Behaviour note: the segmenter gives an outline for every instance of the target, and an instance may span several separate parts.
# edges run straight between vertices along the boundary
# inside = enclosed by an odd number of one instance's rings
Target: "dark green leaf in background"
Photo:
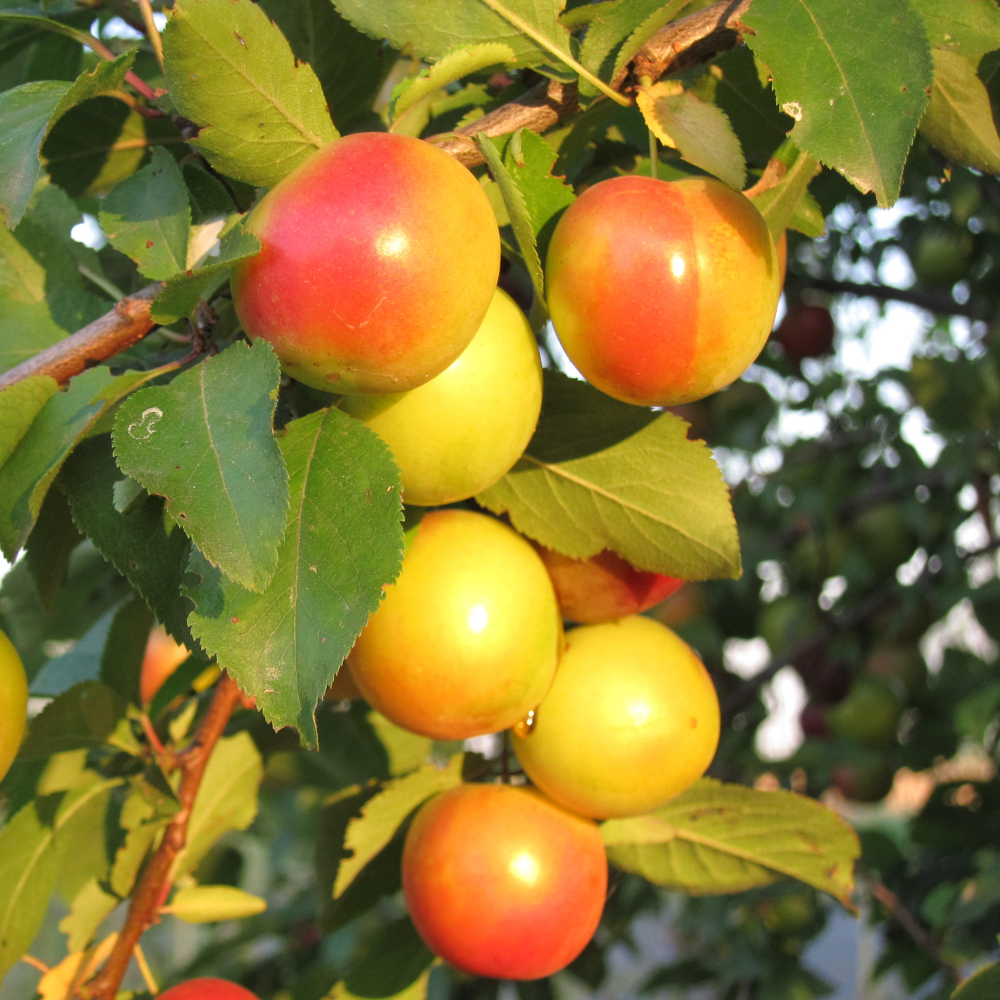
[[[66,493],[76,522],[106,559],[118,569],[151,607],[158,619],[179,642],[194,648],[187,622],[188,604],[179,594],[190,546],[188,538],[165,513],[165,500],[144,493],[123,513],[114,507],[114,485],[124,477],[114,461],[110,435],[101,435],[83,442],[69,458],[59,477],[59,486]]]
[[[50,490],[46,495],[37,521],[26,543],[25,558],[34,581],[40,601],[47,610],[51,610],[57,593],[64,581],[69,560],[73,551],[83,538],[73,521],[71,512],[64,496],[57,490]]]
[[[141,706],[140,687],[141,669],[146,648],[154,622],[153,613],[142,598],[137,597],[121,607],[115,614],[101,658],[100,681],[127,702],[137,706]]]
[[[172,99],[181,114],[203,127],[195,143],[218,170],[241,181],[262,186],[273,186],[314,151],[337,138],[318,79],[309,65],[297,65],[289,43],[263,11],[249,0],[184,0],[176,4],[163,36],[166,76]]]
[[[1000,993],[1000,963],[993,963],[979,970],[963,982],[952,995],[951,1000],[994,1000]]]
[[[143,276],[156,280],[163,280],[185,270],[191,216],[186,187],[180,170],[172,156],[162,147],[153,148],[151,163],[115,186],[104,200],[99,217],[100,223],[111,244],[134,260]]]
[[[361,950],[355,959],[344,982],[348,995],[366,998],[396,998],[412,984],[420,980],[421,974],[434,962],[434,956],[426,947],[408,916],[394,921],[378,930]]]
[[[746,36],[747,43],[771,71],[778,104],[796,121],[790,137],[808,154],[840,172],[862,192],[874,191],[879,206],[888,207],[898,198],[904,164],[926,104],[934,76],[924,24],[906,0],[882,0],[878,3],[846,4],[841,0],[773,0],[766,4],[756,4],[742,19],[755,32]]]
[[[188,621],[206,651],[236,678],[242,689],[256,698],[258,707],[273,726],[296,725],[310,748],[317,744],[314,709],[381,596],[381,588],[396,578],[402,553],[401,508],[398,473],[383,442],[361,424],[336,410],[320,411],[290,423],[279,443],[288,469],[291,500],[288,524],[278,556],[278,567],[267,589],[260,596],[224,580],[198,552],[192,556],[189,594],[196,606]]]
[[[55,698],[30,724],[28,734],[20,751],[22,758],[27,759],[50,756],[57,753],[80,749],[93,749],[105,743],[125,713],[127,702],[110,688],[98,681],[87,681],[72,688]]]
[[[542,415],[537,430],[523,457],[503,479],[475,498],[496,514],[508,514],[517,530],[562,553],[582,560],[610,548],[637,567],[690,580],[740,576],[739,543],[728,491],[712,455],[703,442],[687,440],[685,423],[671,414],[660,415],[610,399],[587,384],[547,371]]]
[[[251,347],[240,341],[180,375],[167,386],[152,387],[136,394],[120,408],[113,437],[117,465],[151,493],[166,497],[168,514],[179,524],[210,561],[234,581],[259,593],[266,587],[274,571],[288,506],[288,479],[272,429],[280,370],[270,343],[260,339]]]
[[[330,0],[264,0],[261,4],[265,12],[280,28],[298,59],[310,65],[319,79],[334,123],[340,131],[344,132],[369,112],[383,82],[395,62],[396,53],[380,40],[361,33],[337,12]]]
[[[0,546],[8,559],[12,560],[25,541],[37,517],[46,493],[72,449],[108,409],[140,385],[162,373],[164,368],[145,372],[131,372],[114,378],[107,368],[97,367],[74,377],[65,391],[56,392],[43,407],[9,459],[0,469]]]

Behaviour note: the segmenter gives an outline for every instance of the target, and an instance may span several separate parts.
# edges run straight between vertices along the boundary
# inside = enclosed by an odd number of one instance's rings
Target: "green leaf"
[[[57,390],[58,385],[53,377],[41,375],[27,378],[8,387],[0,392],[0,467],[9,458],[39,412]]]
[[[954,163],[972,167],[990,174],[1000,174],[1000,142],[988,93],[972,62],[954,51],[936,48],[933,52],[935,70],[934,85],[929,104],[920,125],[920,132],[925,139]]]
[[[383,441],[357,421],[334,409],[313,413],[289,424],[279,442],[289,474],[291,500],[288,524],[279,552],[277,569],[267,589],[259,596],[221,578],[197,552],[191,557],[191,582],[186,592],[196,605],[188,621],[204,649],[232,674],[273,726],[296,725],[311,748],[317,745],[314,709],[371,613],[378,607],[382,587],[396,578],[402,551],[401,511],[398,472]]]
[[[171,155],[162,146],[152,149],[152,162],[114,187],[104,200],[98,219],[112,246],[133,259],[145,277],[156,280],[164,280],[186,269],[186,258],[191,215],[186,187],[180,169]]]
[[[1000,963],[992,963],[979,970],[967,979],[962,982],[952,995],[951,1000],[995,1000],[1000,993]]]
[[[155,613],[157,618],[180,643],[195,648],[187,623],[188,605],[179,594],[191,544],[186,535],[164,514],[164,499],[144,494],[122,514],[114,508],[114,485],[123,478],[113,458],[110,435],[99,435],[82,443],[68,460],[57,482],[67,496],[75,522],[107,560],[122,573]]]
[[[422,974],[406,988],[390,997],[385,997],[381,1000],[427,1000],[430,972],[430,968],[426,968]],[[368,994],[352,993],[344,982],[339,982],[323,1000],[369,1000]],[[419,955],[419,950],[414,946],[414,956]],[[394,958],[393,964],[397,965],[398,959]]]
[[[930,44],[935,48],[947,50],[962,56],[976,66],[986,53],[1000,48],[1000,9],[995,2],[984,3],[979,0],[910,0],[913,6],[923,19]]]
[[[180,0],[163,34],[165,73],[172,100],[180,113],[203,128],[194,143],[218,170],[237,179],[259,186],[273,186],[316,150],[339,137],[329,117],[320,84],[310,66],[297,64],[288,42],[262,10],[249,0]]]
[[[889,207],[898,197],[904,164],[926,104],[934,76],[924,24],[906,0],[883,0],[878,4],[848,5],[838,0],[772,0],[747,12],[741,20],[753,31],[745,41],[771,71],[778,103],[796,121],[791,137],[803,151],[840,172],[862,192],[874,191],[879,207]]]
[[[452,758],[448,766],[444,769],[430,765],[401,778],[386,783],[382,791],[367,801],[362,808],[360,817],[351,820],[348,825],[344,845],[353,853],[341,861],[334,885],[333,894],[335,899],[341,896],[369,861],[384,849],[407,816],[427,799],[460,784],[462,779],[462,754]]]
[[[33,696],[58,697],[83,682],[100,680],[101,660],[114,618],[120,608],[112,608],[99,618],[86,634],[72,645],[72,649],[48,660],[37,673],[31,683],[30,692]]]
[[[534,287],[537,302],[544,303],[544,274],[530,215],[524,193],[504,164],[493,140],[481,134],[476,134],[475,139],[485,159],[488,169],[499,189],[524,262]]]
[[[0,469],[0,545],[8,560],[12,560],[24,543],[39,513],[45,494],[72,450],[108,409],[145,382],[174,367],[170,366],[145,372],[130,372],[114,378],[106,367],[93,368],[73,378],[66,390],[54,394],[42,408],[6,463]]]
[[[663,82],[641,90],[637,96],[637,102],[648,127],[662,143],[678,150],[684,160],[714,175],[736,190],[742,190],[746,179],[746,165],[741,146],[724,111],[715,105],[702,100],[689,91],[678,90],[679,85],[673,82]]]
[[[59,922],[59,928],[67,937],[67,947],[70,953],[82,950],[91,942],[99,925],[122,902],[117,896],[105,892],[97,878],[89,879],[72,900],[69,913]]]
[[[551,52],[537,41],[517,28],[493,6],[477,0],[423,0],[418,5],[409,0],[381,0],[376,5],[367,0],[334,0],[334,6],[357,28],[375,38],[386,38],[397,50],[407,48],[421,58],[440,59],[459,43],[468,46],[484,43],[502,43],[513,49],[519,66],[539,66],[551,59]],[[563,5],[562,0],[508,0],[502,5],[505,10],[522,19],[558,49],[569,54],[569,33],[556,19]]]
[[[98,681],[87,681],[70,689],[50,702],[32,722],[19,755],[24,759],[40,758],[77,749],[91,749],[104,745],[125,713],[127,706],[125,700],[114,691]]]
[[[398,132],[404,131],[407,115],[444,87],[467,75],[497,64],[511,64],[516,62],[516,55],[509,45],[494,42],[456,48],[444,55],[432,66],[418,76],[408,79],[391,106],[392,122],[391,131]]]
[[[123,699],[136,706],[141,706],[140,685],[141,669],[151,630],[155,623],[153,614],[148,605],[139,596],[121,607],[115,614],[100,661],[100,680]]]
[[[372,105],[387,75],[395,62],[395,54],[378,39],[370,38],[360,32],[337,12],[330,0],[263,0],[261,5],[268,16],[277,24],[290,44],[297,59],[310,65],[320,81],[332,119],[342,133],[372,110]]]
[[[259,252],[261,244],[256,236],[243,230],[241,226],[236,226],[221,239],[218,257],[208,257],[202,266],[175,276],[167,280],[164,288],[152,304],[151,315],[154,321],[163,324],[170,323],[191,313],[196,306],[203,292],[213,280],[229,270],[233,264]]]
[[[169,906],[161,908],[161,913],[169,913],[188,923],[202,923],[244,919],[264,912],[267,908],[267,903],[264,899],[228,885],[199,885],[180,889],[174,895]]]
[[[273,575],[288,508],[288,479],[272,429],[281,369],[269,342],[257,340],[251,347],[240,341],[178,376],[169,385],[147,388],[123,403],[116,419],[113,439],[118,466],[152,493],[165,496],[167,512],[185,531],[206,557],[233,581],[260,593]]]
[[[690,0],[672,0],[648,15],[628,37],[618,50],[614,65],[612,77],[617,77],[619,73],[657,31],[671,21],[675,20],[689,5]]]
[[[228,831],[246,829],[257,815],[257,794],[263,775],[263,763],[250,735],[245,731],[218,741],[209,761],[192,810],[185,847],[175,863],[174,877],[193,870],[209,850]]]
[[[532,230],[537,242],[539,260],[544,262],[553,231],[562,213],[575,199],[574,189],[552,174],[556,156],[550,144],[537,133],[525,129],[513,134],[507,143],[504,152],[504,165],[522,195]]]
[[[0,213],[5,225],[12,227],[18,223],[34,189],[40,167],[38,154],[43,140],[48,131],[50,118],[69,88],[65,82],[44,80],[30,82],[6,91],[0,94]]]
[[[18,224],[33,192],[40,168],[39,152],[43,141],[60,118],[83,101],[120,89],[135,57],[134,50],[111,62],[102,62],[93,71],[83,73],[73,84],[57,81],[36,81],[27,83],[0,94],[0,214],[8,228]]]
[[[435,958],[424,944],[409,917],[405,916],[381,928],[366,941],[353,962],[344,982],[341,997],[385,998],[418,997],[426,994],[426,973]]]
[[[53,319],[45,295],[46,275],[44,270],[21,243],[5,227],[0,227],[0,370],[4,371],[24,361],[62,339],[66,333]]]
[[[748,194],[755,206],[766,221],[773,240],[777,243],[805,202],[807,211],[815,214],[808,193],[808,185],[822,168],[815,159],[798,149],[791,140],[787,140],[776,152],[766,169],[761,185],[764,189],[758,193],[752,188]],[[774,186],[768,187],[763,182],[765,178],[778,181]],[[822,212],[819,210],[819,219],[813,222],[822,225]]]
[[[738,538],[727,489],[712,454],[703,442],[686,439],[686,424],[671,414],[660,415],[610,399],[587,384],[547,370],[542,414],[538,428],[523,457],[503,479],[475,498],[496,514],[509,514],[515,529],[572,558],[584,559],[610,548],[637,567],[690,580],[723,577],[738,578],[741,571]]]
[[[65,576],[69,559],[73,551],[83,539],[75,524],[64,496],[56,490],[50,490],[44,501],[37,521],[26,543],[25,558],[34,580],[39,597],[44,607],[50,610]]]
[[[27,950],[41,926],[66,853],[72,846],[72,836],[63,835],[77,814],[110,788],[120,783],[119,778],[95,783],[85,788],[36,800],[23,808],[0,830],[0,980]]]
[[[704,778],[665,806],[646,815],[608,821],[600,829],[612,864],[643,876],[658,885],[693,894],[731,893],[766,884],[784,876],[794,878],[828,893],[852,910],[853,866],[860,852],[858,837],[847,823],[816,800],[784,791],[765,792]]]

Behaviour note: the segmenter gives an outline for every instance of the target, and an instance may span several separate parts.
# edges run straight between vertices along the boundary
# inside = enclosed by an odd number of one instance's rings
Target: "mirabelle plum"
[[[537,549],[552,579],[562,615],[567,620],[583,624],[594,624],[612,621],[642,612],[667,599],[683,585],[683,580],[657,573],[638,570],[611,550],[606,550],[587,560],[578,560],[538,545]]]
[[[584,377],[602,391],[623,401],[643,405],[672,405],[700,399],[735,381],[756,358],[770,333],[780,293],[780,273],[776,249],[763,219],[750,200],[712,178],[694,178],[670,182],[632,175],[602,181],[587,189],[565,212],[555,228],[547,256],[548,305],[553,323],[566,352]]]
[[[520,724],[513,731],[513,746],[530,780],[555,801],[579,813],[597,818],[634,815],[650,811],[686,789],[705,772],[715,752],[720,732],[719,703],[710,676],[691,648],[665,626],[648,618],[635,616],[612,623],[579,627],[566,633],[566,648],[551,689],[535,711],[532,725]]]
[[[349,656],[351,673],[363,696],[373,707],[402,728],[437,739],[460,739],[498,731],[510,726],[539,703],[552,682],[561,642],[560,618],[548,573],[530,544],[498,520],[470,511],[453,509],[430,512],[407,535],[407,548],[399,577],[359,637]]]
[[[506,293],[497,289],[484,319],[471,343],[446,370],[421,387],[397,395],[345,397],[340,408],[363,421],[387,443],[400,470],[404,502],[418,505],[441,505],[465,499],[492,485],[510,469],[525,450],[537,424],[542,398],[542,371],[536,339],[523,313]]]
[[[412,919],[428,947],[456,967],[472,974],[504,979],[536,979],[558,972],[576,957],[591,938],[599,922],[606,895],[608,865],[597,825],[556,805],[535,790],[502,785],[472,784],[458,787],[427,802],[417,814],[407,834],[403,855],[403,890]]]
[[[313,154],[266,195],[252,213],[245,227],[261,240],[262,251],[234,266],[232,274],[233,303],[249,337],[270,340],[286,372],[308,385],[338,393],[394,393],[415,388],[446,369],[469,344],[485,314],[495,287],[499,268],[499,234],[488,198],[472,174],[444,152],[415,138],[387,133],[350,134]]]
[[[23,665],[17,651],[6,635],[0,630],[0,781],[6,775],[20,747],[23,738],[27,717],[28,684]]]
[[[215,978],[200,978],[181,983],[159,994],[158,1000],[257,1000],[256,995],[239,985],[231,982]]]

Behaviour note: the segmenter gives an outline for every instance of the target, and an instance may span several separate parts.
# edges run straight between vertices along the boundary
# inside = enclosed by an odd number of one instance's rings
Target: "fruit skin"
[[[836,764],[831,770],[831,784],[835,787],[847,798],[857,802],[870,803],[882,800],[892,788],[894,776],[893,771],[886,762],[880,759],[867,760],[861,761],[847,761]]]
[[[581,627],[566,633],[566,648],[551,689],[537,709],[530,732],[520,725],[511,736],[517,756],[532,782],[555,801],[579,813],[597,818],[635,815],[652,810],[682,792],[703,774],[713,758],[719,739],[720,719],[717,695],[709,675],[692,649],[670,630],[652,619],[635,616],[613,623]]]
[[[407,535],[407,549],[397,583],[385,587],[386,598],[369,621],[349,655],[351,673],[362,695],[375,709],[404,729],[436,739],[461,739],[499,731],[514,724],[541,701],[553,680],[562,637],[556,598],[547,571],[530,544],[498,520],[470,511],[452,509],[430,512]]]
[[[0,713],[0,781],[6,775],[20,748],[27,720],[28,687],[26,675],[18,652],[5,634],[0,630]]]
[[[891,686],[879,678],[863,675],[854,682],[846,698],[829,711],[828,718],[831,729],[835,735],[852,739],[867,746],[880,749],[895,744],[902,711],[900,700]]]
[[[166,631],[162,625],[157,625],[152,630],[149,637],[142,662],[140,680],[140,696],[143,705],[149,705],[162,685],[190,655],[186,647],[177,643]]]
[[[542,400],[542,370],[536,339],[523,313],[506,293],[497,288],[484,319],[471,343],[445,371],[420,387],[401,394],[345,397],[340,408],[364,422],[387,443],[401,472],[404,502],[428,506],[446,504],[469,498],[499,480],[522,455],[536,427]]]
[[[394,393],[415,388],[446,369],[471,341],[489,305],[499,269],[499,233],[489,200],[471,173],[442,151],[418,139],[385,133],[357,133],[343,138],[316,152],[268,193],[253,211],[245,227],[261,239],[262,251],[232,268],[233,304],[249,337],[270,340],[286,372],[307,385],[337,393]]]
[[[787,357],[794,361],[822,357],[830,352],[833,344],[835,330],[833,320],[829,310],[821,306],[799,303],[791,307],[776,331],[775,338],[781,343]]]
[[[700,399],[733,382],[756,358],[770,333],[780,293],[780,276],[776,250],[763,218],[748,199],[712,178],[696,178],[667,182],[638,175],[604,180],[587,189],[564,213],[554,231],[547,256],[548,305],[554,326],[570,359],[590,383],[615,398],[640,405],[672,405]]]
[[[456,967],[474,975],[520,980],[543,978],[561,970],[582,951],[599,924],[607,889],[607,863],[597,824],[564,810],[534,790],[503,785],[475,784],[461,786],[434,798],[421,808],[406,835],[402,867],[403,891],[415,926],[430,949]]]
[[[256,995],[237,984],[216,978],[200,978],[181,983],[159,994],[159,1000],[257,1000]]]
[[[577,560],[536,544],[536,549],[550,574],[563,618],[582,624],[595,624],[613,621],[642,612],[667,599],[683,585],[683,580],[661,574],[639,570],[608,549],[587,560]]]

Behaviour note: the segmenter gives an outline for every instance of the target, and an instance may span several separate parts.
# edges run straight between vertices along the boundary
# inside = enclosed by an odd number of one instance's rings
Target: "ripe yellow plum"
[[[418,505],[441,505],[465,499],[492,485],[510,469],[525,450],[537,423],[542,400],[542,371],[536,340],[523,313],[506,293],[497,289],[484,319],[470,345],[443,373],[416,389],[394,395],[345,397],[341,409],[361,420],[384,439],[400,469],[404,502]]]
[[[539,703],[553,680],[562,637],[556,598],[547,571],[531,545],[500,521],[474,512],[452,509],[428,513],[407,535],[407,547],[399,577],[359,637],[349,656],[351,673],[361,693],[373,707],[402,728],[437,739],[462,739],[506,729]]]
[[[0,630],[0,781],[6,775],[20,747],[24,733],[27,717],[28,684],[23,665],[16,649],[4,633]]]
[[[685,790],[704,773],[714,756],[720,732],[719,703],[711,679],[694,651],[668,628],[648,618],[634,615],[617,622],[579,627],[566,633],[566,647],[552,687],[534,714],[533,724],[515,727],[512,740],[520,763],[534,784],[558,803],[595,819],[647,813]]]

